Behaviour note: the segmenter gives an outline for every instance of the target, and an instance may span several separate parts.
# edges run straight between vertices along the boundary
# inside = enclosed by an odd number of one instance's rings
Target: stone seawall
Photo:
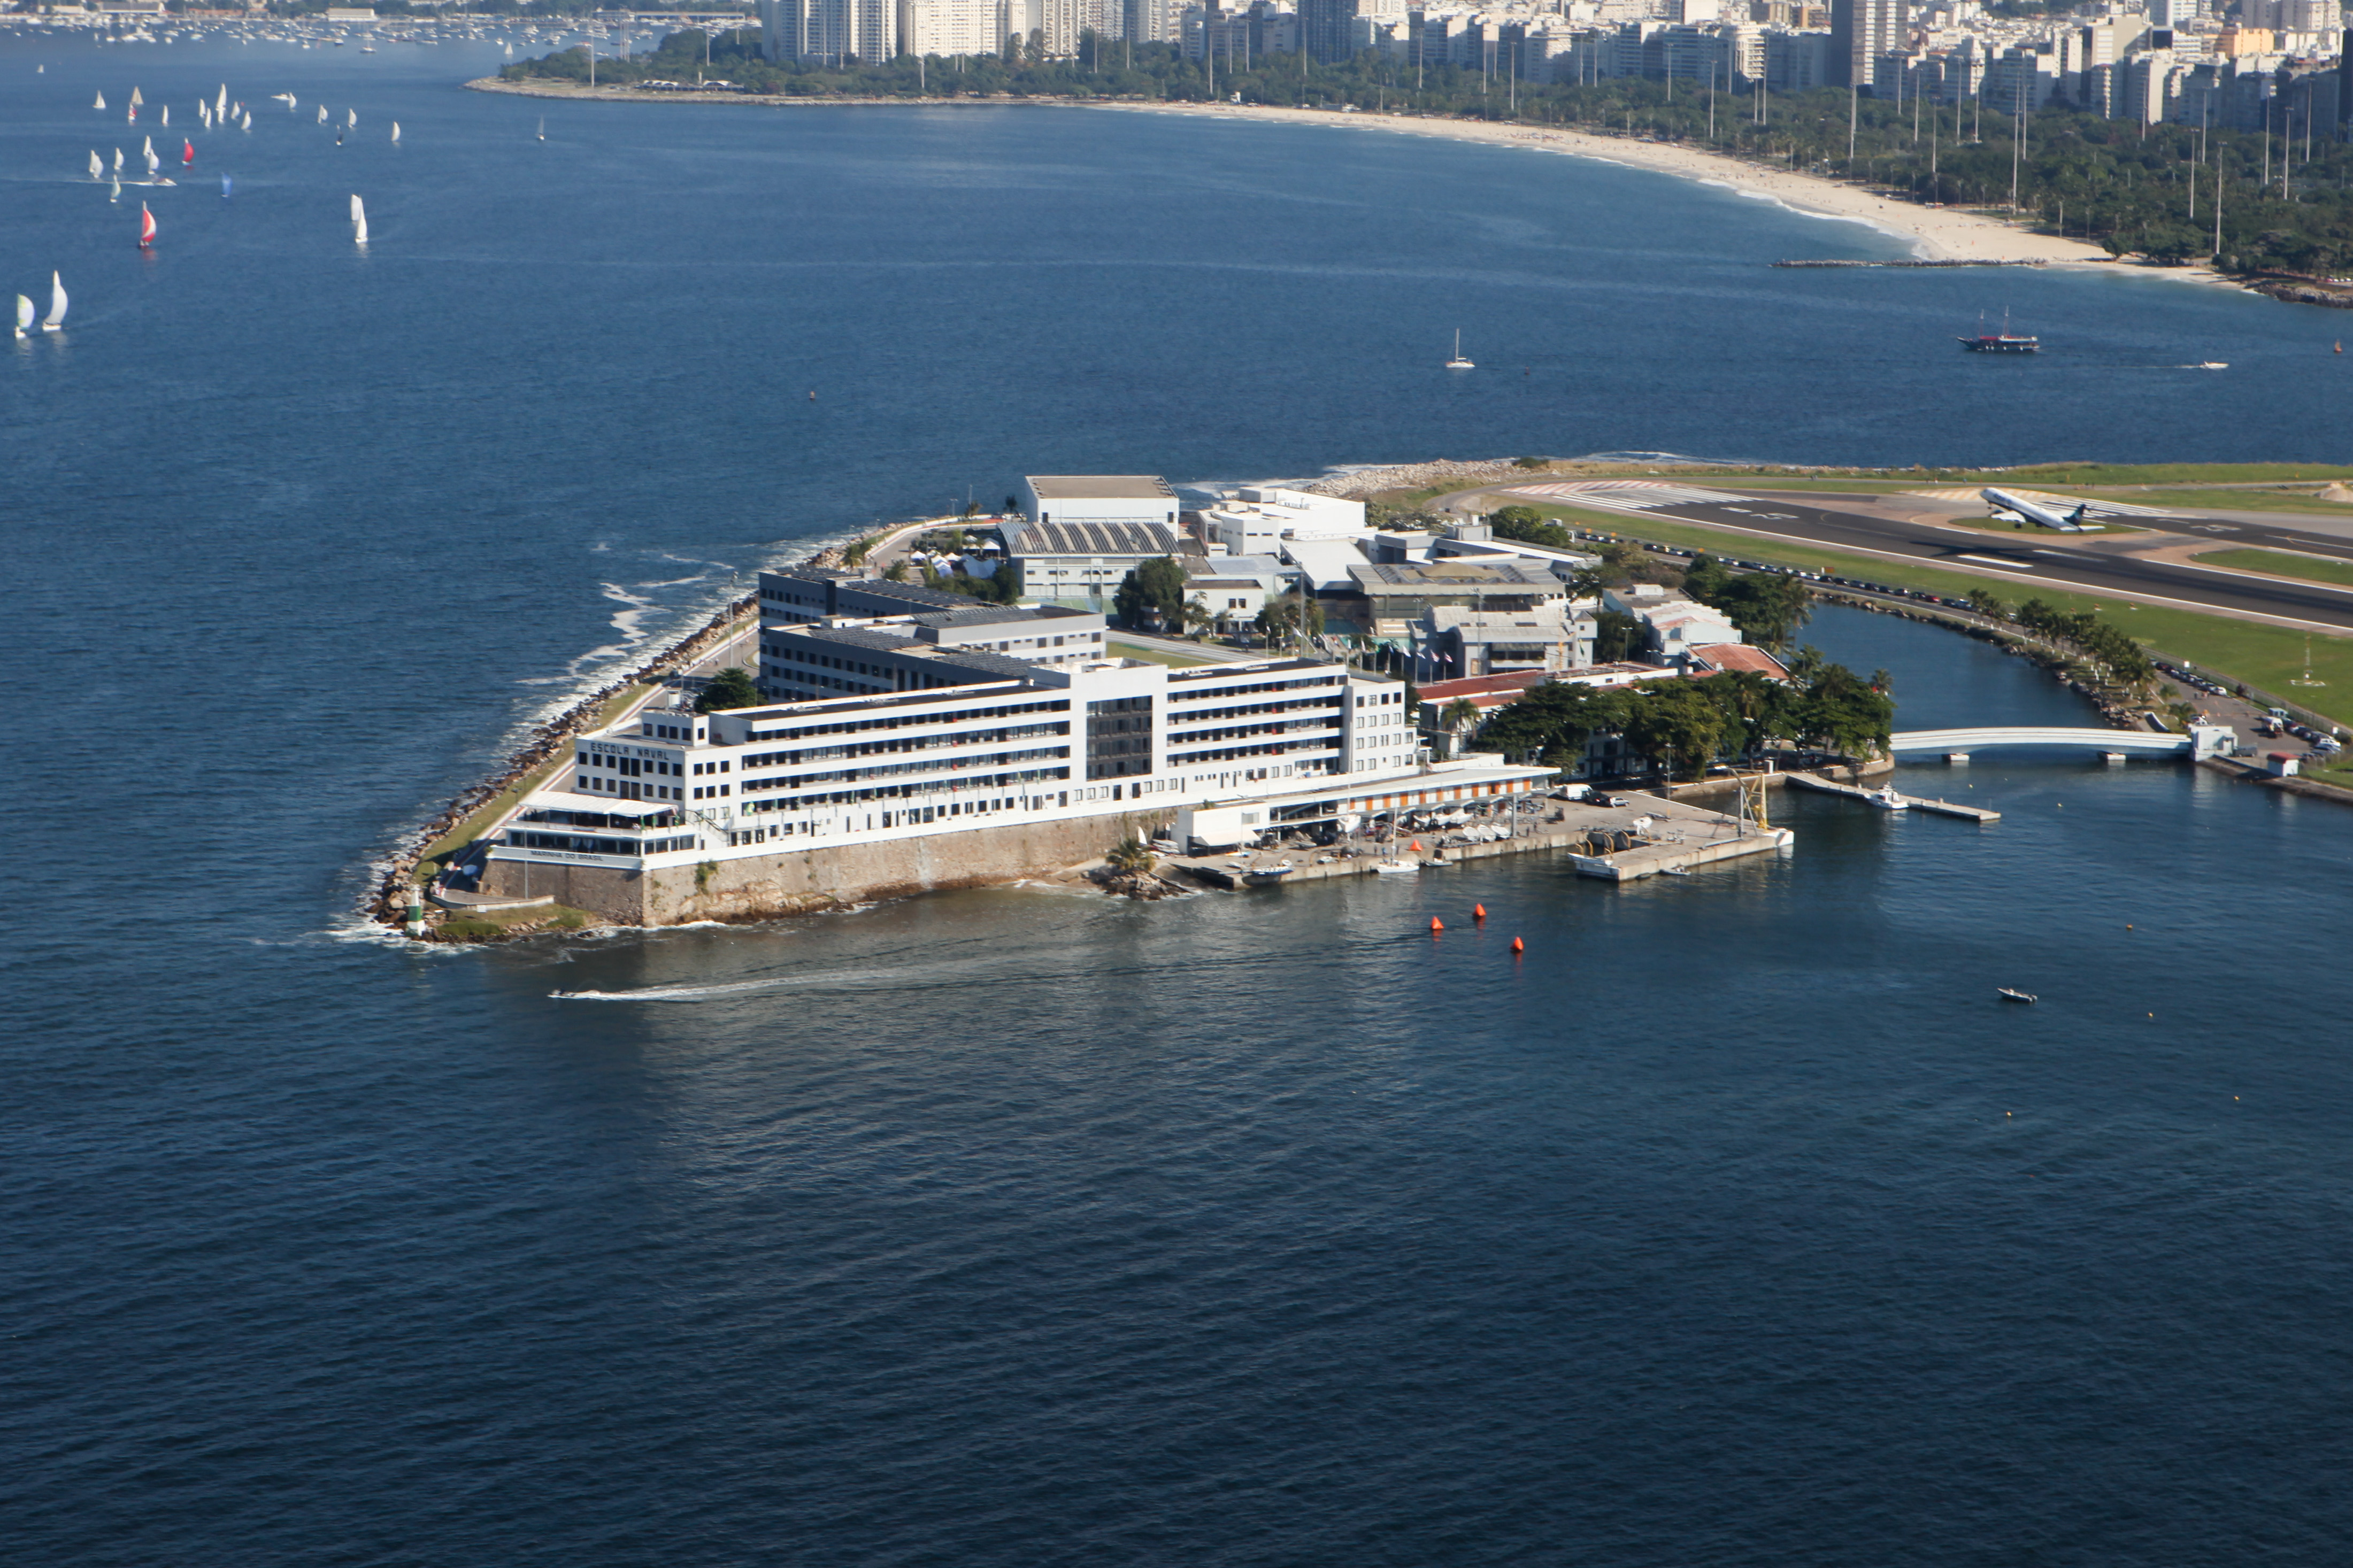
[[[1125,837],[1150,837],[1171,824],[1171,815],[1162,810],[1072,820],[1008,824],[879,842],[811,846],[787,844],[770,853],[642,870],[586,867],[492,860],[483,890],[501,896],[554,893],[559,902],[619,924],[652,926],[706,921],[750,921],[813,911],[831,906],[1066,874],[1100,859]]]

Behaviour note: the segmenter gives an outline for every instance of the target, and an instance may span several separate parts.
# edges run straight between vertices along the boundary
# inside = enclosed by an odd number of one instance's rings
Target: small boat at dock
[[[1863,799],[1875,809],[1897,812],[1909,809],[1909,801],[1891,785],[1885,785],[1864,793]]]
[[[1279,883],[1293,870],[1292,863],[1286,860],[1265,866],[1254,866],[1243,870],[1242,879],[1246,885],[1255,887],[1273,886]]]

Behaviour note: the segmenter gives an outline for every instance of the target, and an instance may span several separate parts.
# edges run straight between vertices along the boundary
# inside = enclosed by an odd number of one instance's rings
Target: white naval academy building
[[[1552,773],[1479,757],[1434,766],[1419,761],[1403,684],[1321,661],[1287,658],[1179,668],[1103,656],[1100,616],[972,606],[800,620],[809,607],[769,597],[807,588],[801,574],[764,574],[762,604],[781,609],[761,630],[763,688],[787,700],[705,715],[651,708],[575,742],[573,763],[528,798],[490,853],[494,860],[648,869],[1016,825],[1027,826],[1240,805],[1243,821],[1281,827],[1523,792]],[[1034,647],[1028,659],[996,650],[997,645]]]

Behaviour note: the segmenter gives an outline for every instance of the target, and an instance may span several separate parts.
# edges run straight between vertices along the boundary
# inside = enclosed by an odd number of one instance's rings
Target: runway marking
[[[2019,571],[2032,571],[2034,566],[2031,563],[1970,554],[1961,554],[1952,559],[1973,562]]]
[[[1681,504],[1710,504],[1742,501],[1750,498],[1662,481],[1621,480],[1614,481],[1585,481],[1517,487],[1512,493],[1557,500],[1584,501],[1606,510],[1641,511],[1661,506]]]

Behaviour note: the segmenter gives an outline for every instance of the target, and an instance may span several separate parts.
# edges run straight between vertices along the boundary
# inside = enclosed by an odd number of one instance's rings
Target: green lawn
[[[2253,549],[2235,549],[2197,553],[2194,560],[2221,567],[2270,574],[2353,586],[2353,561],[2339,562],[2305,555]]]
[[[2353,504],[2320,500],[2310,491],[2268,489],[2155,488],[2121,491],[2115,499],[2192,511],[2283,511],[2330,516],[2353,516]]]
[[[2211,483],[2252,483],[2327,479],[2353,477],[2353,468],[2328,464],[2198,464],[2123,465],[2087,463],[2028,466],[1983,476],[1986,482],[2031,481],[2084,486],[2126,486]]]
[[[1846,468],[1831,465],[1817,473],[1782,465],[1729,466],[1658,464],[1596,465],[1571,474],[1531,472],[1531,479],[1610,475],[1716,476],[1792,485],[1913,488],[1929,484],[2053,484],[2104,487],[2169,485],[2287,483],[2353,478],[2353,468],[2325,464],[2184,464],[2124,465],[2092,463],[2052,463],[1989,471],[1957,468],[1899,469]]]
[[[1991,588],[2011,604],[2029,596],[2071,611],[2095,610],[2122,625],[2141,641],[2165,655],[2273,692],[2343,723],[2353,725],[2353,637],[2314,637],[2310,642],[2313,673],[2327,685],[2305,689],[2289,684],[2304,668],[2305,637],[2291,630],[2163,606],[2135,605],[2120,596],[2016,585],[2005,591],[1991,572],[1980,576],[1715,531],[1695,524],[1546,506],[1541,510],[1624,537],[1711,550],[1746,559],[1816,570],[1893,586],[1915,588],[1958,598],[1978,588]]]

